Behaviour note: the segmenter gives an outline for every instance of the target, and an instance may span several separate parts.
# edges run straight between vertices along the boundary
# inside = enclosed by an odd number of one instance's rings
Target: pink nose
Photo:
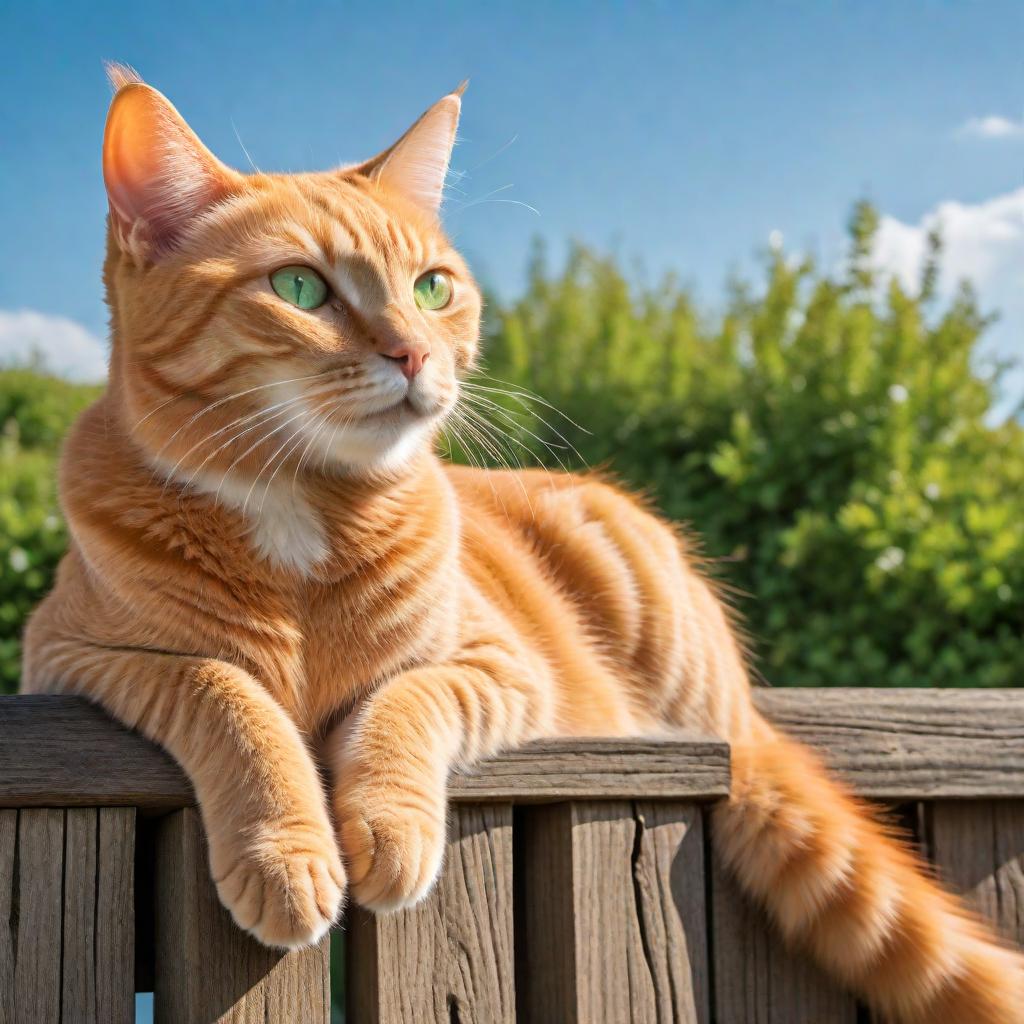
[[[390,360],[397,363],[404,376],[411,381],[422,369],[430,354],[430,350],[426,345],[404,344],[395,349],[381,354]]]

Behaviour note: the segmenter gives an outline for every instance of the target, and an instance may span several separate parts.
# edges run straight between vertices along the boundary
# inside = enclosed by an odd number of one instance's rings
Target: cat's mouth
[[[401,423],[405,422],[410,423],[435,418],[444,414],[447,410],[445,403],[436,399],[414,394],[408,390],[405,395],[387,407],[368,414],[365,418],[372,420],[382,420]]]
[[[370,414],[367,418],[372,419],[390,419],[406,417],[419,417],[423,415],[412,403],[408,394],[391,405]]]

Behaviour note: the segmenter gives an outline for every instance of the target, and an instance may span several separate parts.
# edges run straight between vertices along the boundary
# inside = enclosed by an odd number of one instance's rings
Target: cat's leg
[[[460,661],[408,671],[386,683],[327,738],[327,756],[333,770],[335,815],[354,897],[362,905],[380,911],[414,903],[428,891],[441,866],[445,842],[446,784],[450,769],[553,731],[553,689],[529,663],[517,663],[506,651],[481,647]]]
[[[220,896],[237,923],[267,945],[292,948],[314,942],[328,930],[341,909],[345,878],[320,779],[313,760],[294,724],[266,690],[246,672],[222,661],[99,646],[50,634],[38,621],[33,624],[33,652],[26,678],[26,690],[79,692],[165,748],[180,763],[193,784],[208,838],[211,869]]]

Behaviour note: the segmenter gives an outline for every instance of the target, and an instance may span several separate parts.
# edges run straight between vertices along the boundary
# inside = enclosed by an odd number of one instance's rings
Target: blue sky
[[[168,95],[213,150],[231,164],[281,170],[317,168],[366,157],[392,141],[423,108],[467,76],[471,79],[454,169],[467,173],[448,204],[446,221],[483,280],[508,294],[519,287],[530,239],[540,233],[558,250],[572,236],[641,260],[651,273],[674,267],[713,305],[729,270],[747,267],[775,230],[792,246],[833,262],[841,255],[844,222],[853,199],[868,195],[886,215],[878,258],[897,273],[913,274],[928,219],[941,215],[951,234],[951,276],[972,272],[986,301],[1005,312],[994,339],[1001,351],[1024,350],[1024,123],[1024,4],[909,2],[428,4],[204,3],[181,0],[173,4],[6,3],[0,12],[0,225],[0,358],[43,336],[52,361],[82,373],[106,328],[99,277],[105,207],[99,158],[108,91],[100,61],[122,59]]]

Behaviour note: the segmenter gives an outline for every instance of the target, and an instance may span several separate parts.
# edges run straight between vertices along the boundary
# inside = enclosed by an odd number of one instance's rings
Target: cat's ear
[[[135,73],[119,65],[108,66],[108,74],[116,92],[107,118],[103,147],[103,172],[112,216],[122,238],[144,247],[148,254],[157,254],[170,248],[192,218],[237,187],[243,176],[225,166],[207,149],[163,94],[143,83]]]
[[[444,184],[455,139],[461,108],[461,97],[469,82],[463,82],[457,89],[431,106],[396,143],[382,153],[356,168],[357,172],[377,181],[385,188],[404,196],[429,214],[436,214],[441,204]]]

